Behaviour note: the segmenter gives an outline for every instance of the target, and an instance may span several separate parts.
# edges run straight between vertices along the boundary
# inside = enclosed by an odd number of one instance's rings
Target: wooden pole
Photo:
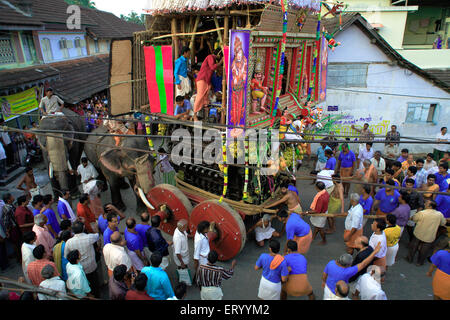
[[[176,18],[172,18],[171,25],[171,33],[173,49],[174,55],[174,59],[177,59],[179,55],[179,48],[176,35],[177,33],[177,20]]]
[[[220,123],[225,124],[226,122],[226,110],[225,112],[227,97],[227,88],[226,65],[224,61],[223,66],[223,71],[222,78],[223,76],[222,85],[222,104],[221,119]],[[225,15],[227,16],[224,16],[224,27],[223,46],[228,45],[229,39],[229,15]]]
[[[192,30],[191,38],[189,46],[190,48],[192,60],[190,60],[195,62],[195,47],[194,45],[195,37],[198,25],[200,20],[200,16],[197,16]]]
[[[181,19],[181,33],[185,33],[186,31],[186,19],[187,21],[186,17],[183,17],[182,21]],[[185,44],[186,46],[184,38],[182,38],[182,45],[184,48]]]
[[[217,32],[219,41],[222,46],[224,45],[224,44],[221,32],[220,33],[220,28],[218,20],[216,16],[214,17],[214,21],[216,28]]]

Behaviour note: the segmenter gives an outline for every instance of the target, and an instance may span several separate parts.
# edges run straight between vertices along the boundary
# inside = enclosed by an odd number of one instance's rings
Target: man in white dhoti
[[[280,237],[280,233],[276,231],[275,230],[271,225],[272,218],[273,219],[277,217],[276,215],[270,216],[269,214],[265,214],[257,223],[248,230],[247,234],[251,233],[254,229],[257,244],[261,247],[265,245],[265,240],[271,239],[273,237]]]
[[[276,240],[273,239],[269,241],[269,253],[263,253],[258,259],[254,268],[256,270],[263,269],[262,275],[258,291],[258,298],[264,300],[280,300],[282,286],[282,282],[286,282],[288,278],[289,272],[286,261],[285,261],[283,256],[278,253],[280,249],[280,243]]]
[[[363,274],[357,281],[355,294],[356,296],[360,295],[361,300],[387,300],[386,293],[382,290],[381,283],[381,267],[374,265],[370,265],[367,270],[367,273]]]
[[[174,75],[175,79],[175,84],[176,96],[182,96],[184,97],[190,93],[191,89],[191,84],[187,74],[189,57],[191,52],[188,46],[182,48],[181,52],[181,56],[175,61]]]
[[[78,167],[76,173],[78,175],[81,177],[81,181],[83,190],[83,193],[89,193],[85,191],[86,187],[86,184],[92,180],[96,179],[98,177],[98,173],[93,165],[88,160],[86,157],[82,157],[84,158],[81,158],[81,163]]]

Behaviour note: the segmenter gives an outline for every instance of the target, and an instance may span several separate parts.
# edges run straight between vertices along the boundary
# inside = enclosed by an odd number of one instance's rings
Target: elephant
[[[75,176],[69,173],[72,169],[75,170],[79,164],[83,149],[84,143],[68,140],[62,140],[57,138],[44,136],[36,134],[43,153],[45,163],[49,169],[49,176],[54,191],[70,190],[73,195],[78,192]],[[59,135],[70,138],[86,140],[86,135],[78,132],[86,132],[84,119],[74,112],[64,107],[62,110],[65,116],[61,115],[47,116],[43,117],[39,125],[39,130],[61,130],[67,132],[63,134],[53,133],[48,133],[54,135]]]
[[[124,177],[128,179],[136,195],[137,207],[138,212],[142,212],[147,210],[146,208],[154,209],[152,205],[146,200],[146,195],[154,185],[153,172],[153,159],[148,153],[128,150],[123,150],[115,148],[115,141],[113,136],[100,136],[92,135],[87,138],[84,150],[87,157],[97,170],[103,174],[110,186],[112,203],[119,209],[124,211],[126,208],[121,196],[120,190],[124,183]],[[122,138],[120,146],[144,150],[148,150],[148,143],[146,138],[142,137],[134,137],[132,135]],[[100,126],[91,133],[103,134],[110,133],[105,126]],[[92,142],[110,145],[110,147],[92,144]]]

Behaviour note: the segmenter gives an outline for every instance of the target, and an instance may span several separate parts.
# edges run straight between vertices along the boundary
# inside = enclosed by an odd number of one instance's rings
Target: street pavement
[[[430,265],[428,261],[421,267],[408,263],[404,258],[407,253],[408,236],[405,232],[402,237],[395,265],[389,268],[383,288],[389,300],[429,300],[433,299],[431,286],[432,278],[427,277],[426,273]],[[242,251],[235,257],[237,264],[234,271],[234,275],[231,279],[223,281],[224,300],[257,300],[257,293],[261,276],[261,270],[255,272],[254,265],[261,253],[269,252],[267,242],[264,247],[258,247],[253,240],[248,240]],[[337,218],[336,226],[338,230],[333,234],[327,236],[327,244],[323,246],[318,244],[321,240],[319,235],[312,243],[309,251],[305,256],[308,262],[308,277],[317,299],[323,299],[323,289],[321,285],[322,274],[326,265],[330,260],[335,259],[345,252],[345,246],[343,242],[344,218]],[[302,207],[306,210],[310,206],[316,191],[310,180],[298,180],[297,183]],[[135,217],[139,224],[139,218],[135,211],[135,198],[131,188],[122,191],[122,196],[127,207],[125,213],[126,217]],[[35,175],[37,183],[44,188],[44,193],[51,191],[46,170],[41,163],[35,170]],[[21,266],[11,257],[10,262],[11,266],[5,272],[0,272],[0,276],[16,279],[22,275]],[[171,263],[167,269],[168,274],[174,288],[177,283],[177,277],[176,268],[173,262],[173,249],[169,248]],[[22,192],[15,189],[18,179],[7,186],[0,188],[0,193],[11,192],[15,197],[19,196]],[[200,300],[200,293],[198,287],[189,287],[186,299],[191,300]],[[372,233],[370,229],[371,220],[369,220],[364,229],[364,233],[368,238]],[[110,194],[109,190],[101,195],[103,203],[110,202]],[[189,239],[189,247],[192,258],[193,252],[193,239]],[[231,266],[231,261],[217,263],[227,268]],[[102,289],[102,298],[107,299],[107,286]],[[279,240],[283,247],[286,242],[285,233]],[[124,231],[125,223],[120,223],[119,227],[120,231]],[[293,300],[307,300],[307,297],[294,298],[288,297]],[[311,168],[305,167],[301,171],[306,174]],[[168,242],[173,237],[163,233]],[[72,199],[72,207],[76,207],[77,201]],[[192,272],[193,264],[191,259],[190,267]],[[157,173],[156,182],[160,178]],[[349,202],[346,198],[346,208]],[[305,218],[308,223],[310,218]]]

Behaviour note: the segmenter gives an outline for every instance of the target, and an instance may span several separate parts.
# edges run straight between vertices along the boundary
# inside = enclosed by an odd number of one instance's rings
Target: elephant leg
[[[124,211],[126,210],[126,207],[122,199],[121,193],[120,190],[120,177],[114,177],[116,176],[110,177],[106,176],[107,179],[110,185],[111,195],[111,200],[114,206],[116,206],[119,210]]]

